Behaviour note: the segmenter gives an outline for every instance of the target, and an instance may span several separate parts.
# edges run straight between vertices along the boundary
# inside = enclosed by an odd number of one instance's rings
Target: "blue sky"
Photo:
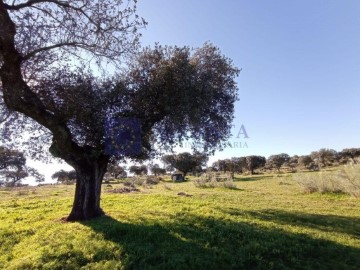
[[[156,42],[165,45],[173,45],[199,47],[206,41],[210,41],[220,48],[222,52],[233,60],[236,66],[243,69],[238,79],[240,101],[236,103],[233,137],[229,140],[233,147],[221,152],[210,158],[210,162],[218,159],[256,154],[266,156],[283,152],[290,154],[306,154],[324,147],[339,151],[348,147],[360,147],[360,105],[360,1],[350,0],[345,1],[319,0],[272,1],[258,0],[225,0],[221,1],[207,0],[180,0],[176,1],[162,0],[138,0],[138,14],[148,21],[147,29],[143,30],[142,45],[152,45]],[[61,168],[72,169],[64,164],[45,165],[31,161],[29,163],[45,174],[48,182],[52,173]],[[250,138],[236,137],[242,124]],[[191,151],[185,147],[182,151]]]
[[[237,135],[239,128],[243,123],[250,138],[230,139],[233,147],[216,154],[216,158],[257,154],[267,156],[278,153],[285,152],[291,154],[306,154],[324,147],[339,150],[348,147],[359,147],[360,123],[358,119],[360,115],[360,1],[306,1],[247,1],[181,0],[177,1],[155,0],[138,2],[138,14],[148,21],[147,29],[143,31],[142,45],[153,45],[156,41],[161,44],[198,47],[208,40],[219,47],[224,54],[232,59],[236,66],[243,69],[238,79],[240,101],[236,102],[236,107],[233,134]]]

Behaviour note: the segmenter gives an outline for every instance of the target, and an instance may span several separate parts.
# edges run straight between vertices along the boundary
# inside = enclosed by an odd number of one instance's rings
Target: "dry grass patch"
[[[347,165],[336,171],[330,171],[315,173],[298,174],[293,177],[303,190],[308,193],[318,192],[323,193],[345,193],[350,195],[354,197],[360,197],[360,167],[359,163],[354,165]]]

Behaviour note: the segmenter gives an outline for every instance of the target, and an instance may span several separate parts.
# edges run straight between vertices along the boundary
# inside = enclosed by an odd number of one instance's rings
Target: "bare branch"
[[[48,0],[30,0],[26,2],[21,4],[16,5],[15,6],[14,1],[12,5],[7,5],[9,4],[4,3],[5,8],[9,10],[19,10],[23,8],[30,7],[35,4],[44,3],[52,3],[66,7],[69,7],[69,5],[66,1]]]
[[[60,61],[70,61],[74,54],[84,56],[88,59],[94,59],[92,63],[99,65],[104,60],[111,62],[118,67],[121,65],[124,53],[131,53],[136,51],[139,46],[139,36],[138,29],[142,28],[147,24],[142,18],[135,14],[136,8],[136,0],[105,0],[101,1],[79,0],[70,1],[44,0],[29,0],[27,1],[15,1],[11,3],[4,3],[3,5],[8,12],[17,30],[15,38],[16,48],[23,57],[23,62],[27,61],[39,54],[43,54],[51,51],[52,58],[56,58]]]
[[[85,47],[86,44],[82,44],[74,42],[67,42],[69,43],[65,43],[57,44],[45,47],[40,48],[33,51],[29,53],[23,57],[23,61],[25,61],[31,58],[36,55],[36,54],[41,52],[46,51],[53,49],[68,46],[72,46]]]

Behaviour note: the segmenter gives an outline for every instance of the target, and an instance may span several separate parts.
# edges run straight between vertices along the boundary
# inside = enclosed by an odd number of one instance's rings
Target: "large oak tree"
[[[125,63],[121,62],[123,55],[128,55],[137,51],[139,37],[137,29],[145,24],[135,13],[135,6],[119,0],[90,1],[86,0],[63,1],[51,0],[6,1],[0,0],[0,60],[1,96],[6,106],[1,111],[3,120],[8,120],[4,139],[24,128],[33,129],[31,149],[38,154],[38,146],[50,141],[50,154],[63,160],[75,169],[77,176],[74,204],[67,220],[83,220],[103,215],[100,205],[101,183],[110,159],[128,157],[136,159],[148,159],[158,148],[170,149],[189,137],[206,151],[214,150],[223,141],[229,137],[237,91],[234,79],[240,71],[212,44],[205,44],[202,48],[196,49],[157,46],[153,49],[147,48],[132,55]],[[108,119],[120,119],[122,123],[137,123],[136,136],[141,148],[133,152],[123,151],[109,151]],[[75,58],[83,64],[101,64],[108,60],[124,70],[111,79],[97,78],[87,72],[74,68]],[[112,149],[122,148],[125,141],[117,140]],[[21,123],[11,127],[11,123]],[[39,136],[38,130],[45,132]]]

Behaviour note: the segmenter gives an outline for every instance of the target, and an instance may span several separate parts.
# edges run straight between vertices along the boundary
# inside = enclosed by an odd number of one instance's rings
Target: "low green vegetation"
[[[175,183],[167,179],[130,189],[132,182],[103,184],[102,206],[106,213],[103,217],[80,223],[69,223],[63,221],[72,205],[74,186],[60,185],[35,187],[5,188],[0,189],[0,269],[190,269],[360,269],[360,199],[343,193],[305,193],[290,173],[277,175],[262,175],[236,176],[232,182],[235,187],[230,189],[220,185],[213,188],[199,188],[194,185],[195,178],[190,177],[189,182]],[[308,177],[319,172],[309,172]]]

